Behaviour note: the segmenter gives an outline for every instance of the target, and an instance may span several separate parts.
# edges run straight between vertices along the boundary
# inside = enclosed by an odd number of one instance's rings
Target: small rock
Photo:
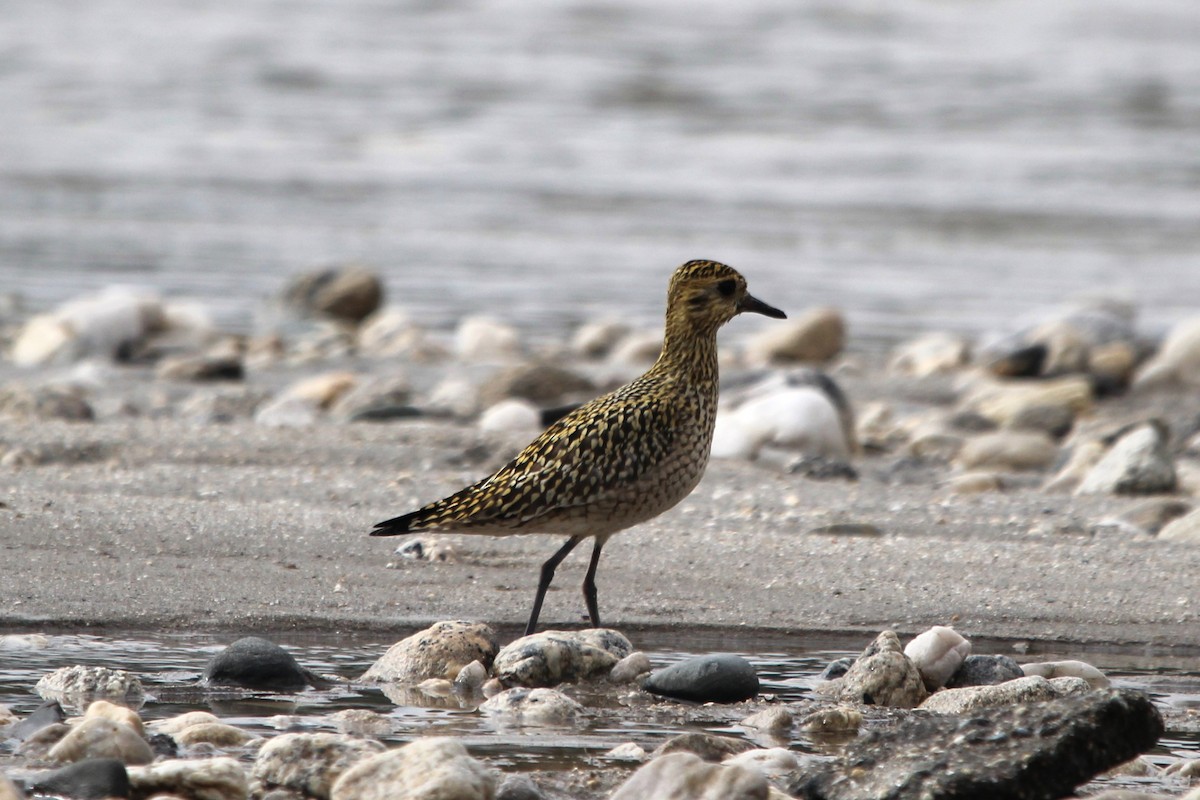
[[[951,627],[935,626],[916,637],[908,643],[903,652],[917,668],[927,689],[932,692],[942,687],[959,668],[970,653],[971,644]]]
[[[96,414],[83,388],[76,386],[45,385],[32,388],[16,385],[0,389],[0,413],[22,419],[59,420],[70,422],[90,422],[95,420]]]
[[[616,345],[630,333],[630,328],[622,322],[609,320],[586,323],[578,328],[572,338],[570,348],[572,352],[589,359],[603,359],[610,355]]]
[[[367,682],[388,682],[413,685],[430,678],[454,680],[463,668],[477,660],[486,667],[492,664],[497,654],[496,634],[487,624],[464,621],[442,621],[395,644],[363,674],[360,680]]]
[[[507,399],[499,402],[487,408],[481,415],[478,424],[481,431],[493,433],[518,433],[531,436],[543,428],[540,409],[528,401],[517,399]]]
[[[98,700],[91,703],[87,708],[84,714],[85,718],[96,717],[103,718],[126,725],[140,734],[144,734],[144,726],[141,718],[136,711],[128,707],[114,704],[105,700]]]
[[[798,450],[808,454],[847,460],[851,455],[853,443],[847,440],[838,409],[826,394],[813,386],[780,388],[750,399],[731,411],[719,411],[711,455],[720,458],[755,458],[762,447],[769,445]]]
[[[361,266],[349,265],[328,268],[295,276],[284,290],[282,298],[285,305],[301,316],[324,316],[350,323],[357,324],[381,306],[383,295],[382,283],[376,274]]]
[[[1090,471],[1101,459],[1107,450],[1102,442],[1094,439],[1084,439],[1076,443],[1070,448],[1065,464],[1059,468],[1058,472],[1047,480],[1043,488],[1048,492],[1062,492],[1073,491],[1079,486]]]
[[[601,756],[608,759],[641,762],[647,760],[648,755],[644,749],[635,743],[631,742],[627,742],[616,746],[605,753]]]
[[[1021,408],[1007,423],[1007,427],[1012,430],[1037,432],[1045,434],[1056,440],[1060,440],[1070,432],[1075,422],[1075,414],[1069,409],[1062,406],[1046,406],[1032,405]]]
[[[129,672],[101,667],[73,666],[61,668],[41,678],[35,686],[35,692],[44,699],[57,700],[65,705],[72,705],[83,709],[95,699],[136,702],[144,696],[144,690],[139,679]]]
[[[747,343],[746,354],[748,362],[755,365],[774,363],[819,362],[830,360],[842,351],[846,337],[846,326],[842,314],[834,308],[815,308],[807,311],[794,320],[765,329]]]
[[[29,738],[44,728],[62,723],[66,719],[66,715],[60,703],[54,700],[49,700],[38,707],[6,732],[6,738],[11,738],[23,741]]]
[[[463,667],[455,678],[453,683],[455,691],[469,695],[481,692],[483,684],[488,678],[488,671],[486,666],[478,660],[474,660]]]
[[[1116,494],[1131,495],[1173,492],[1178,484],[1173,460],[1167,448],[1169,438],[1165,425],[1156,419],[1148,423],[1134,427],[1118,439],[1111,448],[1087,474],[1076,491],[1077,494]]]
[[[1020,678],[994,685],[976,686],[942,690],[933,694],[920,705],[923,710],[939,713],[961,715],[985,708],[999,707],[1054,699],[1062,695],[1046,678],[1034,676]]]
[[[1064,661],[1029,663],[1022,665],[1022,670],[1025,676],[1038,676],[1048,679],[1067,677],[1080,678],[1088,682],[1091,687],[1097,689],[1108,688],[1110,684],[1109,680],[1099,669],[1085,662],[1076,660],[1062,660]]]
[[[772,706],[749,716],[740,721],[739,725],[776,735],[788,732],[794,725],[794,716],[790,710],[776,706]]]
[[[202,382],[213,381],[239,381],[245,378],[245,370],[242,351],[232,340],[222,346],[216,347],[204,353],[180,355],[163,358],[159,363],[155,372],[156,378],[163,380]]]
[[[833,708],[819,709],[804,716],[799,722],[799,727],[809,734],[832,735],[842,735],[856,732],[861,726],[863,722],[863,714],[858,709],[844,706],[838,706]]]
[[[486,317],[475,316],[462,319],[455,334],[455,352],[459,359],[468,362],[482,362],[511,361],[520,357],[522,348],[519,334],[514,327]]]
[[[504,647],[496,657],[493,672],[505,686],[545,687],[607,675],[619,660],[633,652],[632,646],[626,638],[615,630],[601,628],[578,631],[545,631],[520,638]]]
[[[1138,370],[1134,380],[1134,388],[1141,390],[1174,385],[1200,385],[1200,318],[1193,318],[1176,324],[1170,331],[1155,355]]]
[[[253,776],[266,786],[287,788],[316,798],[328,798],[335,783],[347,770],[363,760],[385,751],[383,743],[370,739],[358,739],[338,734],[316,733],[290,733],[270,739],[258,752],[253,767]]]
[[[946,688],[958,688],[999,684],[1019,678],[1025,675],[1018,663],[1010,657],[1002,655],[968,655],[959,668],[945,684]]]
[[[1153,746],[1163,731],[1162,719],[1149,698],[1138,691],[1106,690],[1044,702],[975,711],[969,716],[915,715],[886,730],[876,731],[852,743],[842,757],[822,770],[807,773],[790,787],[791,795],[810,800],[909,800],[958,797],[1055,798],[1070,795],[1073,789],[1103,771],[1131,759]],[[870,769],[854,768],[869,763]]]
[[[914,708],[928,695],[916,666],[904,654],[897,636],[893,631],[883,631],[842,677],[830,682],[828,691],[844,702],[900,708]]]
[[[693,754],[708,762],[719,763],[732,756],[754,749],[753,745],[741,739],[702,732],[691,732],[673,736],[653,751],[653,757],[659,757],[672,753],[684,752]]]
[[[758,694],[760,683],[753,666],[745,659],[736,655],[718,654],[690,658],[652,673],[645,681],[642,688],[650,693],[689,701],[730,703],[750,699]]]
[[[824,681],[831,681],[844,676],[850,668],[854,664],[856,659],[852,657],[842,657],[829,663],[819,675],[818,679]]]
[[[494,772],[469,756],[464,746],[456,740],[448,737],[425,737],[399,748],[370,757],[357,763],[341,775],[333,786],[331,800],[395,800],[402,797],[417,800],[493,800],[497,782]]]
[[[330,411],[335,417],[349,421],[378,421],[416,416],[422,413],[410,405],[411,388],[406,375],[394,372],[390,374],[376,374],[356,381],[351,388],[337,396],[330,405]]]
[[[57,723],[42,727],[24,738],[16,750],[17,754],[36,761],[42,761],[47,760],[49,751],[61,741],[71,730],[70,726],[62,723]]]
[[[297,428],[313,426],[321,417],[321,409],[313,402],[304,398],[284,395],[266,402],[259,406],[254,413],[254,423],[271,428]]]
[[[968,495],[1002,491],[1005,487],[1004,480],[999,473],[988,471],[972,471],[948,478],[943,485],[949,491],[955,494],[963,494]]]
[[[377,358],[390,357],[405,357],[412,358],[421,352],[427,344],[425,331],[413,321],[404,310],[394,307],[387,307],[378,310],[363,320],[356,332],[355,346],[358,353],[364,356]]]
[[[609,362],[616,365],[639,366],[655,361],[661,352],[663,340],[661,332],[635,331],[620,340],[614,347],[609,356]]]
[[[383,737],[389,735],[394,731],[395,725],[392,717],[387,715],[365,709],[350,708],[342,710],[329,715],[328,719],[340,733],[360,737]]]
[[[969,360],[970,348],[966,341],[957,335],[944,332],[932,332],[902,343],[893,351],[887,366],[888,371],[895,374],[918,378],[960,370]]]
[[[278,645],[259,637],[245,637],[234,642],[211,658],[205,668],[202,679],[207,685],[229,685],[261,690],[284,691],[294,691],[320,683],[313,674],[299,665],[291,654]]]
[[[182,746],[190,748],[200,744],[208,745],[218,748],[232,748],[241,746],[254,738],[251,734],[240,728],[220,722],[208,722],[191,725],[176,733],[173,738]]]
[[[794,771],[800,767],[799,759],[787,749],[780,747],[753,749],[728,757],[722,763],[726,765],[741,766],[756,770],[766,777],[777,777]]]
[[[24,800],[25,795],[8,777],[0,772],[0,800]]]
[[[240,763],[234,758],[220,756],[213,758],[186,760],[175,759],[162,761],[145,766],[129,768],[128,775],[133,797],[158,797],[169,794],[190,800],[245,800],[249,795],[249,782]]]
[[[546,406],[560,404],[570,398],[583,394],[589,396],[595,394],[595,388],[589,380],[567,369],[553,365],[540,363],[514,366],[502,369],[484,382],[479,391],[481,403],[486,406],[508,399],[526,400],[537,406]]]
[[[221,720],[210,712],[193,711],[151,723],[150,729],[159,733],[174,735],[194,725],[213,723],[220,724]]]
[[[963,469],[1039,470],[1049,466],[1058,454],[1058,446],[1045,434],[1029,431],[1002,430],[968,439],[956,459]]]
[[[146,764],[154,760],[154,753],[143,737],[129,726],[99,717],[84,718],[76,725],[56,744],[51,748],[47,756],[49,760],[59,762],[75,762],[87,759],[98,759],[115,758],[126,764]]]
[[[626,656],[614,665],[607,678],[612,683],[619,684],[632,682],[639,677],[648,673],[652,670],[652,665],[648,656],[640,650]]]
[[[546,725],[561,726],[573,723],[583,711],[583,707],[577,702],[556,690],[547,688],[533,688],[516,687],[504,691],[487,700],[478,708],[481,712],[494,716],[500,716],[523,725]]]
[[[1163,528],[1158,535],[1159,539],[1165,541],[1200,543],[1200,508],[1175,520]]]
[[[48,795],[72,798],[127,798],[131,796],[130,780],[124,762],[114,758],[91,758],[61,768],[32,776],[28,782],[29,788],[40,795]]]
[[[1152,498],[1136,505],[1115,516],[1100,521],[1095,527],[1097,531],[1113,529],[1124,534],[1136,536],[1154,536],[1160,533],[1168,524],[1192,511],[1192,505],[1187,502],[1171,498]]]
[[[1090,408],[1092,403],[1092,389],[1090,381],[1086,377],[1076,375],[1034,382],[987,382],[979,384],[965,394],[960,404],[960,410],[973,410],[992,420],[999,425],[1007,425],[1031,408],[1048,407],[1063,408],[1076,416]]]
[[[545,800],[545,796],[530,776],[519,774],[508,774],[503,780],[496,792],[495,800]]]
[[[728,766],[709,763],[690,753],[674,753],[657,758],[640,768],[610,796],[609,800],[713,800],[769,800],[769,785],[764,777],[759,771],[736,765]]]

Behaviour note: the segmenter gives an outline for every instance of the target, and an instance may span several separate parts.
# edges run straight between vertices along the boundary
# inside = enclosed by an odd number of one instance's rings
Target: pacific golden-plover
[[[718,400],[718,358],[716,337],[719,327],[744,311],[784,319],[785,313],[749,295],[744,277],[728,265],[696,259],[676,269],[668,288],[664,343],[658,360],[645,374],[621,388],[586,403],[552,424],[508,464],[487,478],[413,512],[378,523],[370,535],[383,536],[425,531],[497,535],[536,533],[569,536],[560,549],[543,564],[526,635],[535,631],[543,600],[559,563],[587,536],[596,539],[582,589],[592,626],[600,627],[595,576],[602,548],[612,534],[650,519],[675,506],[697,486],[709,459]]]

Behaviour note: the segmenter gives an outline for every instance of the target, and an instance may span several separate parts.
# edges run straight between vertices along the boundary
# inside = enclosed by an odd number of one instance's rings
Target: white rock
[[[799,759],[789,750],[779,747],[760,749],[754,749],[730,756],[723,760],[723,764],[747,767],[756,770],[767,777],[774,777],[784,775],[797,769],[800,765]]]
[[[839,411],[826,394],[812,385],[782,388],[748,400],[731,411],[722,408],[718,414],[711,455],[720,458],[754,458],[763,446],[770,445],[800,450],[809,455],[848,459],[852,448],[846,440]]]
[[[1200,317],[1182,321],[1174,326],[1155,355],[1139,370],[1134,380],[1134,387],[1140,390],[1168,384],[1200,385]]]
[[[971,651],[971,643],[953,629],[945,626],[934,626],[911,640],[904,648],[904,653],[916,666],[928,690],[934,691],[942,687],[958,669]]]
[[[1077,494],[1147,494],[1174,491],[1177,486],[1177,478],[1172,457],[1167,448],[1167,436],[1161,424],[1153,422],[1136,427],[1124,434],[1086,475],[1076,491]]]
[[[641,762],[647,760],[647,754],[645,750],[634,742],[627,742],[610,749],[600,757],[614,760],[635,761]]]
[[[93,758],[115,758],[126,764],[148,764],[154,760],[154,754],[149,745],[140,733],[127,725],[100,717],[91,717],[84,719],[76,725],[57,743],[51,748],[47,756],[49,760],[67,763]]]
[[[711,764],[691,753],[677,752],[656,758],[640,768],[610,796],[609,800],[766,800],[769,796],[769,783],[760,771],[742,766]]]
[[[1187,542],[1200,544],[1200,509],[1183,516],[1166,525],[1158,534],[1159,539],[1167,541]]]
[[[414,685],[431,678],[453,681],[462,669],[475,661],[490,663],[496,657],[497,647],[495,632],[487,624],[456,620],[439,622],[396,643],[364,673],[360,680],[366,682],[387,682]]]
[[[453,683],[455,690],[467,694],[472,694],[480,692],[484,683],[488,677],[487,668],[478,660],[474,660],[460,670]]]
[[[1022,665],[1022,669],[1026,676],[1036,676],[1052,679],[1064,677],[1070,677],[1081,678],[1086,681],[1094,688],[1107,688],[1110,684],[1108,678],[1097,668],[1085,662],[1076,660],[1066,660],[1062,661],[1030,663]]]
[[[455,354],[462,360],[470,362],[508,361],[520,357],[522,349],[519,334],[514,327],[487,317],[465,317],[460,323],[455,335]]]
[[[235,758],[220,757],[190,760],[172,759],[144,766],[133,766],[126,768],[135,797],[159,796],[168,794],[193,800],[245,800],[249,795],[249,783],[245,771]]]
[[[931,332],[901,344],[894,350],[889,360],[887,368],[890,372],[920,378],[940,373],[951,372],[962,368],[969,359],[969,346],[963,338],[957,335],[945,332]]]
[[[507,686],[548,687],[562,683],[606,676],[619,661],[633,652],[632,644],[616,630],[600,628],[577,631],[544,631],[520,638],[505,646],[496,656],[492,672]]]
[[[557,690],[546,688],[529,689],[521,687],[516,687],[502,692],[489,699],[480,706],[479,710],[486,715],[499,717],[525,725],[547,725],[558,726],[572,724],[583,711],[583,707],[577,702]]]
[[[498,402],[484,411],[479,420],[479,428],[484,432],[507,433],[515,432],[526,433],[533,433],[541,430],[541,411],[527,400],[512,398]]]
[[[268,786],[281,786],[311,797],[327,798],[337,780],[353,766],[384,751],[384,744],[372,739],[358,739],[339,734],[319,733],[289,733],[270,739],[257,753],[253,768],[254,777]]]
[[[268,402],[258,408],[254,415],[254,423],[272,428],[293,428],[306,427],[316,424],[322,415],[318,405],[309,399],[284,395]]]
[[[425,737],[399,748],[370,757],[357,763],[341,775],[333,786],[331,800],[473,800],[493,800],[498,780],[494,772],[470,756],[458,740],[447,737]]]

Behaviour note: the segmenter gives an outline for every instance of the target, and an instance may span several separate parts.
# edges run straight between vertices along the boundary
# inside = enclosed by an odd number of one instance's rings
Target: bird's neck
[[[684,321],[667,319],[662,350],[653,370],[673,372],[684,375],[690,380],[709,381],[715,386],[718,378],[717,328],[708,329],[698,328]]]

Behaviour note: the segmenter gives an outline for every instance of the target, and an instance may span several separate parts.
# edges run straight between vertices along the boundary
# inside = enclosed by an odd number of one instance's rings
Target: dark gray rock
[[[856,660],[854,657],[843,657],[829,663],[819,676],[820,679],[828,681],[844,676]]]
[[[42,704],[27,716],[14,725],[5,735],[9,738],[13,738],[24,741],[46,727],[63,722],[66,718],[66,714],[58,701],[52,699]]]
[[[519,774],[510,774],[503,780],[496,793],[495,800],[545,800],[545,796],[530,776]]]
[[[236,641],[214,656],[207,664],[203,674],[203,683],[210,685],[228,685],[261,690],[292,691],[323,684],[314,674],[300,666],[290,653],[274,643],[259,637],[246,637]]]
[[[691,658],[652,673],[643,684],[643,689],[657,695],[698,702],[713,702],[730,703],[748,699],[757,695],[760,687],[759,680],[753,666],[743,658],[728,654],[717,654]]]
[[[862,738],[826,770],[800,778],[790,789],[793,796],[813,800],[1053,800],[1071,794],[1074,788],[1104,771],[1133,758],[1153,746],[1163,731],[1163,721],[1146,694],[1128,690],[1105,690],[1055,700],[980,711],[967,716],[911,716],[892,729],[879,731]]]
[[[81,800],[90,800],[104,798],[127,798],[131,796],[131,786],[125,766],[118,758],[96,758],[83,760],[62,768],[38,775],[29,781],[29,788],[38,794],[59,796]]]
[[[1000,655],[971,655],[966,658],[961,666],[947,682],[944,688],[959,688],[973,686],[993,685],[1023,677],[1025,673],[1017,662],[1008,656]]]

